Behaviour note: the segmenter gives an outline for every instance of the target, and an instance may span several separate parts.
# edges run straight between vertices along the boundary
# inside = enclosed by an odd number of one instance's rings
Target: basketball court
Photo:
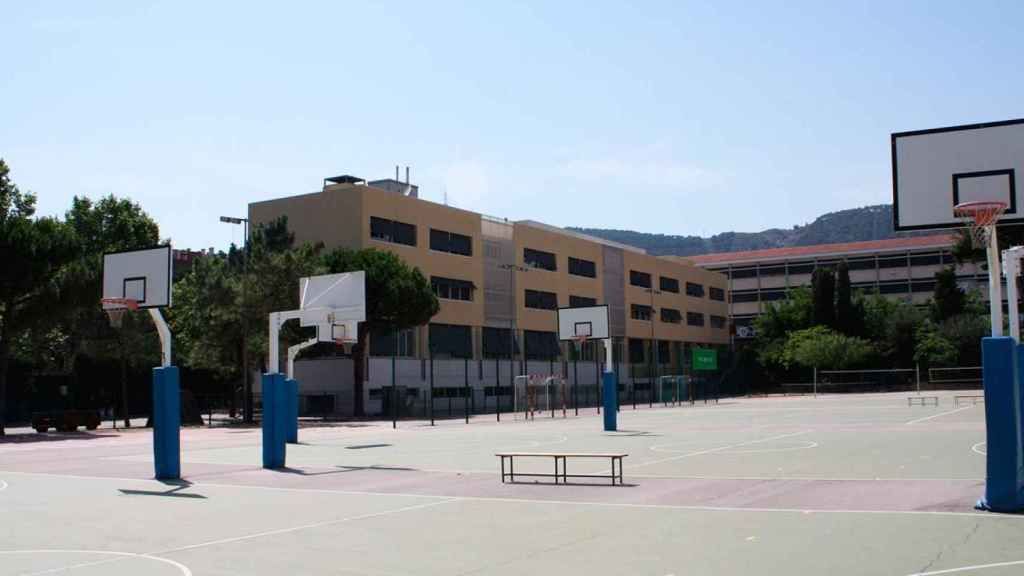
[[[408,574],[765,574],[961,574],[1008,575],[1024,571],[1024,517],[977,512],[972,507],[985,488],[984,405],[954,405],[953,393],[939,393],[939,406],[907,406],[907,394],[835,395],[724,400],[719,404],[620,411],[618,432],[604,432],[595,409],[576,417],[495,422],[489,418],[442,422],[436,427],[413,422],[393,431],[388,422],[301,429],[301,444],[288,446],[288,468],[271,471],[260,466],[261,438],[259,429],[183,429],[181,482],[154,481],[150,430],[69,435],[28,435],[0,444],[0,506],[8,520],[0,530],[0,574]],[[501,483],[494,453],[503,450],[611,450],[625,451],[625,486],[594,484]],[[570,469],[604,471],[607,463],[570,461]],[[547,472],[548,460],[522,463]]]

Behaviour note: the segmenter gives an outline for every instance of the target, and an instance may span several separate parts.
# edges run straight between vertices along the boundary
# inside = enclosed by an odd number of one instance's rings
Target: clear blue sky
[[[890,201],[889,133],[898,131],[1024,116],[1024,43],[1021,36],[1024,4],[1017,2],[758,2],[747,5],[722,2],[613,3],[587,2],[500,3],[178,2],[2,2],[0,43],[0,155],[10,163],[16,183],[39,194],[42,214],[63,214],[73,195],[126,195],[140,202],[180,248],[224,247],[242,233],[216,221],[220,214],[243,215],[246,202],[314,191],[326,176],[348,173],[370,178],[393,176],[394,164],[409,165],[424,197],[485,213],[554,224],[623,228],[674,234],[706,234],[800,225],[827,211]]]

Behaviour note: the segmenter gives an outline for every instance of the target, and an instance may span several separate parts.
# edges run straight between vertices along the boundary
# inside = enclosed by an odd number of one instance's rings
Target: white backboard
[[[365,273],[361,271],[306,277],[300,279],[300,325],[306,327],[317,327],[317,337],[320,341],[329,342],[338,339],[353,340],[356,336],[357,323],[366,321],[365,294]]]
[[[129,298],[137,300],[139,308],[171,307],[172,250],[170,245],[138,250],[105,254],[103,260],[102,298]]]
[[[896,230],[912,230],[963,227],[966,223],[953,215],[953,205],[971,201],[999,201],[1008,204],[1000,223],[1024,221],[1024,204],[1020,195],[1024,193],[1015,178],[1024,174],[1024,119],[950,127],[891,134],[894,226]]]
[[[585,336],[587,340],[601,340],[609,338],[608,307],[605,305],[599,306],[568,308],[561,308],[557,309],[559,339],[564,341],[577,339]]]

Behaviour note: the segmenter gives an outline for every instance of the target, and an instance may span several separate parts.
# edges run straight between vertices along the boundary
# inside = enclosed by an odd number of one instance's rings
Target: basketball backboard
[[[357,336],[357,324],[366,320],[365,299],[365,273],[361,271],[306,277],[300,279],[300,309],[299,313],[300,325],[304,327],[317,327],[317,339],[324,342],[353,341]]]
[[[897,133],[891,135],[894,227],[898,231],[964,227],[966,222],[953,214],[953,207],[962,203],[978,201],[994,201],[1006,203],[1006,209],[999,223],[1024,222],[1024,192],[1017,186],[1016,174],[1024,174],[1024,118],[1006,121]]]
[[[129,299],[136,300],[139,308],[171,307],[172,251],[170,245],[137,250],[105,254],[103,260],[102,299]]]
[[[557,313],[559,340],[603,340],[609,338],[608,305],[568,308],[558,308]]]

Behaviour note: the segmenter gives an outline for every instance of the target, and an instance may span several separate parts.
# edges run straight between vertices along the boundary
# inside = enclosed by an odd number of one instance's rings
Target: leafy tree
[[[916,336],[915,361],[931,366],[949,366],[955,364],[957,357],[957,351],[953,344],[943,335],[936,324],[930,320],[926,319],[918,327]]]
[[[357,343],[353,346],[354,394],[355,416],[364,415],[363,396],[365,360],[369,335],[378,331],[389,332],[426,324],[439,311],[439,304],[430,284],[418,268],[411,267],[391,252],[368,249],[356,251],[345,249],[338,249],[324,254],[323,261],[328,273],[349,272],[363,270],[366,275],[366,321],[359,325]]]
[[[931,314],[934,321],[940,323],[951,317],[963,313],[967,303],[966,292],[957,284],[957,276],[955,268],[951,266],[939,271],[935,275],[935,284]]]
[[[939,330],[944,338],[950,342],[957,352],[957,363],[962,366],[981,366],[981,339],[990,334],[990,321],[987,315],[964,313],[947,319],[939,326]]]
[[[783,355],[785,366],[798,365],[808,368],[843,369],[859,365],[869,358],[874,351],[870,343],[863,339],[846,336],[822,326],[815,326],[802,330],[792,332],[786,342]]]
[[[864,336],[864,312],[861,300],[854,298],[847,263],[843,260],[838,266],[836,276],[836,327],[841,333],[852,336]]]
[[[835,272],[830,268],[816,268],[812,276],[812,288],[814,312],[813,320],[815,325],[830,327],[836,327],[835,282]]]
[[[811,292],[807,287],[799,287],[789,290],[787,299],[768,306],[764,312],[754,320],[758,358],[762,365],[769,367],[783,364],[782,353],[790,332],[810,327],[813,322],[813,304]]]
[[[42,324],[58,315],[64,307],[59,279],[65,265],[75,260],[79,254],[79,249],[71,228],[53,218],[34,218],[36,197],[29,193],[22,193],[9,178],[9,167],[0,158],[0,261],[3,265],[0,269],[0,436],[4,433],[7,393],[7,372],[13,341],[21,337],[24,331],[38,324]]]

